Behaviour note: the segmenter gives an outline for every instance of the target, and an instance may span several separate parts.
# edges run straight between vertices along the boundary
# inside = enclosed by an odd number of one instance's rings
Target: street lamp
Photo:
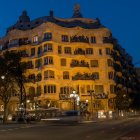
[[[79,103],[80,99],[78,95],[77,95],[75,90],[74,89],[70,95],[70,98],[72,98],[74,103],[74,106],[73,107],[75,112],[76,108],[76,105],[79,105]],[[75,101],[77,103],[75,106]]]
[[[90,98],[91,104],[91,118],[93,118],[93,100],[94,90],[88,90],[87,92],[89,93],[91,100]]]
[[[2,74],[1,79],[4,80],[5,78],[4,74],[3,76]]]

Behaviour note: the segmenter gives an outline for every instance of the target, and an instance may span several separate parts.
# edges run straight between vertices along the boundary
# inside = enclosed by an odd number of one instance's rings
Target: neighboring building
[[[119,44],[118,46],[117,40],[113,38],[110,30],[105,27],[100,23],[99,19],[93,19],[83,18],[81,12],[79,6],[76,6],[72,18],[67,19],[63,19],[55,17],[51,11],[49,16],[42,17],[31,21],[25,10],[22,14],[16,24],[7,29],[6,35],[1,39],[2,43],[2,50],[21,51],[23,57],[22,61],[26,61],[28,64],[28,68],[26,75],[28,78],[26,85],[25,83],[26,93],[28,98],[34,100],[40,106],[45,106],[46,108],[52,106],[58,107],[65,110],[72,109],[73,105],[73,101],[69,97],[74,89],[79,96],[81,104],[88,100],[89,102],[89,111],[91,108],[91,97],[88,91],[94,90],[93,101],[93,111],[115,111],[115,104],[114,99],[118,90],[125,90],[124,87],[128,87],[131,92],[131,87],[127,85],[131,76],[131,81],[134,77],[133,76],[134,71],[133,70],[132,59],[125,51]],[[30,102],[30,108],[35,109]]]

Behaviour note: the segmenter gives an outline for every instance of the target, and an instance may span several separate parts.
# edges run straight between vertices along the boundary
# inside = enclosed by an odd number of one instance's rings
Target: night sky
[[[8,27],[12,25],[17,21],[23,10],[27,10],[29,16],[30,16],[31,20],[40,17],[49,15],[49,12],[51,9],[54,10],[54,14],[56,17],[67,18],[71,17],[73,13],[73,5],[78,2],[81,6],[81,13],[82,13],[84,17],[91,18],[99,18],[102,24],[109,28],[112,32],[114,37],[118,39],[123,48],[125,48],[128,53],[133,57],[133,62],[134,64],[139,61],[140,61],[140,33],[140,0],[1,0],[0,3],[0,37],[4,36],[5,33],[7,28]],[[140,64],[138,65],[135,66],[140,66]]]

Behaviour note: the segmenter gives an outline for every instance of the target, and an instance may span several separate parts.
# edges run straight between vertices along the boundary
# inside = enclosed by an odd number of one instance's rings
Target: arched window
[[[64,71],[63,74],[63,79],[69,79],[69,72],[68,71]]]
[[[55,77],[54,71],[50,70],[48,70],[44,72],[44,79],[52,78],[56,78]]]

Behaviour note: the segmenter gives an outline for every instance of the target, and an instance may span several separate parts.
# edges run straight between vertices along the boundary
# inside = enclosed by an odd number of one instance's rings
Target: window
[[[44,34],[44,39],[47,40],[52,40],[52,33],[48,32]]]
[[[44,72],[44,80],[48,79],[49,78],[55,78],[54,73],[54,71],[50,70],[48,70]]]
[[[58,54],[61,54],[62,53],[62,49],[61,46],[58,46]]]
[[[88,92],[90,89],[90,85],[87,85],[86,88]]]
[[[63,79],[69,79],[69,73],[70,72],[67,71],[63,72]]]
[[[92,60],[90,61],[91,67],[98,67],[99,65],[98,64],[98,60]]]
[[[91,48],[86,48],[86,54],[93,54],[93,49]]]
[[[35,62],[35,67],[38,68],[42,66],[42,59],[37,59]]]
[[[65,54],[71,54],[71,47],[65,47],[64,50]]]
[[[38,36],[37,35],[33,37],[33,43],[39,42],[38,41]]]
[[[104,93],[104,86],[102,85],[95,85],[95,93],[99,94],[100,93]]]
[[[111,59],[107,59],[108,66],[113,66],[113,61]]]
[[[81,93],[85,93],[85,86],[84,85],[80,87],[80,91]]]
[[[36,80],[37,81],[41,81],[42,80],[42,76],[40,72],[38,75],[37,73]]]
[[[44,93],[56,93],[56,85],[45,85],[44,88]]]
[[[14,45],[19,45],[19,39],[12,39],[14,40],[10,40],[10,47]]]
[[[62,58],[61,61],[61,66],[66,66],[66,59]]]
[[[35,48],[31,48],[31,56],[34,56],[35,54]]]
[[[34,82],[35,80],[35,74],[32,74],[28,76],[28,78],[30,82]]]
[[[91,73],[93,74],[94,78],[95,79],[99,79],[99,74],[100,73],[96,72]]]
[[[29,96],[34,97],[35,97],[35,88],[33,87],[29,87]]]
[[[38,55],[41,54],[42,50],[42,46],[38,47]]]
[[[60,90],[60,94],[67,94],[68,95],[72,93],[72,87],[64,86],[66,87],[61,87]]]
[[[32,63],[32,61],[28,61],[27,64],[27,69],[33,69],[34,67]]]
[[[113,72],[108,72],[108,77],[109,79],[113,79],[114,77],[114,76]]]
[[[114,93],[115,89],[114,85],[110,85],[110,92],[113,93]]]
[[[48,65],[51,64],[52,66],[53,62],[53,57],[52,56],[48,56],[44,58],[44,65]]]
[[[69,39],[67,35],[62,35],[62,42],[69,42]]]
[[[53,51],[53,47],[52,44],[48,43],[49,44],[45,44],[44,47],[44,52],[52,52]]]
[[[102,55],[102,51],[103,50],[99,49],[99,55]]]
[[[107,55],[111,54],[111,52],[110,48],[106,48],[106,53]]]
[[[26,50],[21,50],[20,53],[22,57],[27,57],[28,55],[26,52]]]
[[[95,37],[91,37],[91,43],[96,43],[96,38]]]
[[[36,96],[40,96],[41,94],[41,86],[37,86],[37,91]]]

